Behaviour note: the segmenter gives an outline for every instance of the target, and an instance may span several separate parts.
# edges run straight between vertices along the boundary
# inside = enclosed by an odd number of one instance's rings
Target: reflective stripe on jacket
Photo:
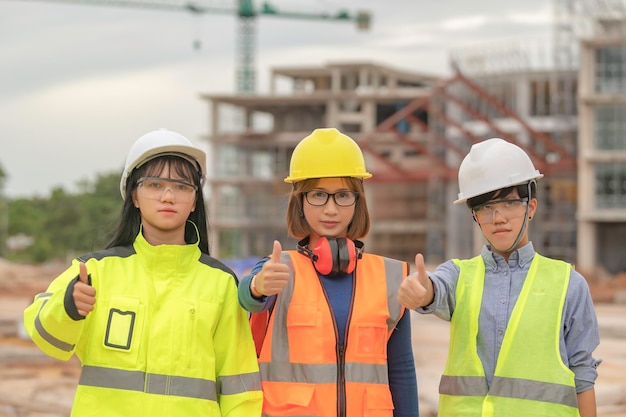
[[[236,280],[231,271],[217,260],[201,253],[197,245],[149,245],[140,233],[131,247],[117,247],[83,257],[96,292],[96,302],[93,311],[83,320],[72,319],[65,310],[64,299],[71,283],[79,273],[78,260],[51,283],[46,293],[39,294],[25,312],[25,326],[35,343],[48,355],[65,360],[75,353],[82,363],[82,369],[71,415],[84,417],[121,416],[166,416],[170,417],[207,416],[252,417],[261,414],[262,396],[257,361],[246,312],[238,305]]]
[[[480,306],[482,302],[485,266],[481,255],[465,261],[454,260],[461,270],[456,292],[456,306],[451,322],[451,340],[447,363],[439,388],[440,396],[439,417],[527,417],[579,417],[573,372],[563,363],[559,351],[562,315],[570,274],[570,265],[564,262],[546,258],[536,254],[533,260],[508,324],[498,358],[492,384],[488,388],[482,364],[477,353],[477,341]]]
[[[393,403],[388,383],[387,358],[387,341],[405,310],[397,301],[397,293],[402,279],[408,275],[408,263],[368,254],[358,260],[353,281],[353,297],[346,327],[345,346],[337,346],[337,327],[324,289],[310,260],[293,250],[281,254],[281,261],[289,265],[291,274],[288,284],[276,300],[259,359],[264,397],[263,416],[307,416],[332,417],[393,416]]]

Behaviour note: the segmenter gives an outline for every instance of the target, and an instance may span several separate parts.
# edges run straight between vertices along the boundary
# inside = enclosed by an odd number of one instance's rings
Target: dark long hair
[[[185,242],[190,243],[197,243],[202,252],[209,255],[208,228],[207,212],[203,196],[201,173],[186,159],[172,155],[163,155],[149,161],[133,171],[128,177],[126,185],[126,194],[119,218],[111,239],[105,248],[120,246],[130,246],[134,241],[141,227],[141,217],[139,209],[134,205],[132,195],[137,186],[137,180],[142,177],[149,176],[158,176],[165,167],[169,167],[170,173],[175,173],[186,181],[195,184],[198,188],[194,211],[190,213],[185,231]],[[195,228],[190,222],[194,223],[197,228],[197,234]]]

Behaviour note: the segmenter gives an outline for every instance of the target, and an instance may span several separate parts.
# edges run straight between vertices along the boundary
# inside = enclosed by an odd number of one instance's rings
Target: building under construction
[[[535,65],[523,45],[502,49],[485,47],[478,54],[468,50],[450,56],[455,75],[446,79],[417,71],[409,72],[372,62],[331,63],[318,67],[272,69],[270,92],[265,95],[204,95],[211,105],[211,133],[206,139],[212,144],[213,174],[209,179],[213,250],[221,257],[257,257],[270,254],[272,241],[278,238],[285,247],[295,247],[295,241],[286,236],[285,215],[289,186],[282,181],[287,175],[290,156],[297,142],[317,127],[335,127],[355,138],[364,152],[368,169],[374,176],[365,182],[373,226],[365,242],[368,251],[409,261],[420,251],[431,264],[453,257],[467,257],[477,253],[484,242],[478,229],[472,225],[467,207],[452,206],[457,194],[457,168],[472,144],[491,137],[500,137],[524,147],[545,177],[539,183],[540,206],[530,230],[531,239],[539,253],[573,262],[586,271],[601,265],[611,273],[626,269],[626,261],[622,255],[626,225],[626,96],[626,53],[622,22],[606,21],[583,42],[580,54],[569,44],[554,47],[560,57],[550,66]],[[229,129],[223,125],[224,114],[230,111],[240,115],[242,129]]]
[[[592,35],[582,38],[579,83],[578,195],[577,216],[578,243],[577,263],[588,270],[598,265],[613,273],[626,270],[626,259],[624,255],[626,247],[626,27],[623,10],[617,14],[608,14],[597,20]]]

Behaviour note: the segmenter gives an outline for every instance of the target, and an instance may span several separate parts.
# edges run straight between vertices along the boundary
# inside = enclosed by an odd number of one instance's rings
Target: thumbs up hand
[[[86,266],[82,261],[79,265],[80,270],[78,280],[74,286],[73,297],[78,313],[85,318],[94,308],[96,299],[95,298],[96,291],[90,284]]]
[[[251,281],[251,288],[252,294],[256,297],[280,294],[287,284],[289,277],[289,269],[287,265],[280,263],[280,259],[282,248],[280,242],[275,239],[273,246],[273,250],[269,260],[264,263],[262,269]]]
[[[398,301],[407,308],[411,310],[431,304],[434,297],[434,293],[432,283],[426,271],[422,254],[417,254],[415,260],[416,272],[408,276],[401,284],[398,294]]]

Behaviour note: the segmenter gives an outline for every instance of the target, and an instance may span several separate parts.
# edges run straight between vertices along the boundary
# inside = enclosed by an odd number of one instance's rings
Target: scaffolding
[[[468,220],[467,208],[450,205],[456,199],[458,166],[472,144],[491,137],[500,137],[516,144],[526,150],[545,177],[538,183],[541,206],[530,230],[530,238],[543,255],[576,262],[578,256],[580,191],[579,184],[579,38],[584,34],[625,34],[623,1],[579,0],[555,0],[552,43],[542,40],[512,41],[451,51],[450,62],[455,75],[447,79],[418,72],[410,72],[371,62],[331,63],[323,66],[274,68],[271,72],[270,94],[265,96],[203,96],[212,106],[212,133],[206,138],[214,147],[214,166],[218,168],[211,180],[211,209],[214,217],[213,248],[222,248],[220,256],[259,256],[270,252],[272,239],[279,239],[287,247],[296,243],[285,234],[284,217],[289,187],[281,181],[287,174],[289,158],[297,142],[317,127],[336,127],[353,137],[363,149],[368,169],[374,176],[366,185],[373,226],[366,241],[368,250],[411,262],[416,252],[423,252],[431,263],[455,257],[473,256],[485,241]],[[244,112],[247,123],[245,132],[226,132],[221,123],[220,110],[229,106]]]
[[[448,79],[401,71],[382,65],[356,62],[330,64],[324,67],[280,68],[273,70],[272,95],[251,97],[205,96],[213,105],[213,114],[217,115],[221,106],[233,106],[246,112],[248,120],[258,120],[261,114],[272,120],[263,131],[252,126],[248,132],[234,133],[223,132],[218,119],[214,118],[213,131],[208,139],[213,146],[215,172],[210,181],[211,187],[214,238],[222,256],[259,256],[270,252],[272,239],[279,239],[287,247],[296,243],[285,235],[284,216],[289,187],[281,181],[287,174],[289,158],[296,144],[314,128],[324,126],[336,127],[352,136],[364,151],[368,170],[375,175],[365,183],[372,217],[372,228],[366,242],[369,251],[411,262],[416,252],[423,252],[431,262],[474,254],[479,242],[474,240],[467,212],[456,212],[450,203],[456,198],[458,165],[473,143],[495,136],[514,142],[528,151],[541,171],[564,181],[575,182],[575,160],[571,150],[554,142],[547,133],[551,125],[549,101],[549,72],[541,71],[469,78],[460,71]],[[551,249],[566,259],[572,258],[573,243],[562,237],[574,234],[573,216],[561,215],[559,223],[546,215],[545,223],[537,228],[539,247],[546,246],[545,254],[552,255]],[[561,200],[571,198],[571,189],[560,183],[553,185],[549,181],[546,189]],[[277,93],[278,77],[288,77],[293,89]]]

